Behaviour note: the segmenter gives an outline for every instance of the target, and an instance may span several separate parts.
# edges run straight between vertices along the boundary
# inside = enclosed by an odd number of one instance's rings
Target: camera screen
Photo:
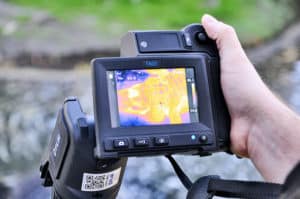
[[[108,90],[112,127],[124,127],[141,126],[182,124],[199,122],[198,114],[196,89],[195,85],[194,68],[169,68],[163,69],[159,69],[117,70],[111,71],[107,71]]]

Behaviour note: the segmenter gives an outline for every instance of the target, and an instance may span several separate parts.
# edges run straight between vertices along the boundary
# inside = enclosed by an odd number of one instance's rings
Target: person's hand
[[[224,95],[231,117],[231,130],[230,134],[231,140],[231,148],[233,152],[240,156],[249,157],[261,173],[267,180],[277,182],[282,182],[289,171],[300,159],[300,144],[297,143],[300,141],[300,121],[297,115],[294,113],[276,98],[263,82],[243,50],[236,34],[234,28],[217,20],[209,15],[202,16],[202,24],[208,35],[212,39],[216,41],[220,56],[221,68],[221,84]]]
[[[251,121],[250,114],[257,105],[259,99],[268,93],[266,87],[260,78],[255,69],[245,54],[244,50],[242,48],[234,29],[230,26],[219,21],[209,15],[204,15],[202,19],[202,23],[209,37],[216,41],[220,56],[221,68],[221,83],[224,94],[230,113],[232,120],[231,138],[232,144],[231,146],[233,151],[240,156],[249,156],[248,146],[249,124]]]

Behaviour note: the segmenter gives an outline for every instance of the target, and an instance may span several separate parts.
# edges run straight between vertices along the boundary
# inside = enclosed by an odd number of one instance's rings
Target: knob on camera
[[[203,43],[205,43],[209,41],[209,39],[202,25],[198,24],[192,24],[190,25],[189,25],[184,28],[183,29],[184,34],[185,32],[185,38],[186,36],[186,35],[190,35],[191,39],[195,41],[200,44]]]
[[[199,32],[195,34],[197,35],[195,36],[197,41],[201,43],[206,42],[208,38],[206,34],[203,32]]]

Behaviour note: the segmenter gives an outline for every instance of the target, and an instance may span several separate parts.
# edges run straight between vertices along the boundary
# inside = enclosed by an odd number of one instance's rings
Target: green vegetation
[[[246,43],[255,43],[270,36],[283,27],[285,23],[293,17],[293,13],[287,1],[279,0],[253,0],[249,1],[241,0],[145,0],[61,0],[57,1],[49,0],[9,0],[17,4],[46,10],[63,21],[74,21],[79,20],[84,16],[95,20],[97,25],[103,32],[115,35],[121,34],[129,29],[178,29],[189,23],[199,22],[202,14],[209,13],[224,21],[233,25],[237,30],[242,40]]]
[[[19,15],[19,17],[18,15],[16,19],[19,23],[24,24],[30,21],[30,17],[25,15]]]

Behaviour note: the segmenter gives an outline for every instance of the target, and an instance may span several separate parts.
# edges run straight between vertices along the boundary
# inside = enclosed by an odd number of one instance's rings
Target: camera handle
[[[118,193],[127,162],[127,158],[107,158],[99,159],[94,157],[94,149],[96,145],[95,127],[93,118],[87,116],[83,111],[77,98],[70,97],[65,100],[61,109],[59,110],[55,127],[51,134],[49,144],[44,154],[40,169],[40,174],[43,186],[48,187],[52,187],[52,199],[104,199],[115,199]]]

